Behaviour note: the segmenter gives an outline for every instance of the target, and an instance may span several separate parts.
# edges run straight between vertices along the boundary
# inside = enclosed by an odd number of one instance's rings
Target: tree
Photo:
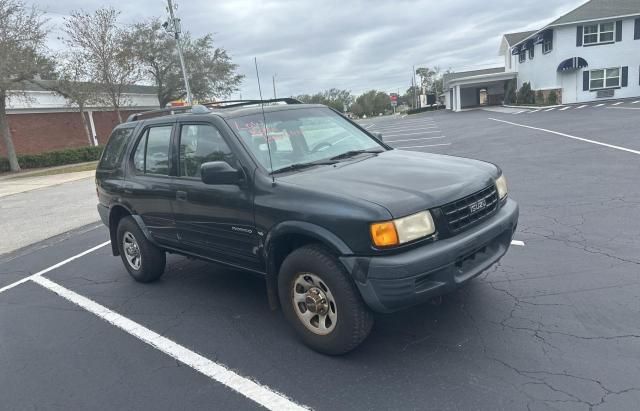
[[[9,95],[19,88],[21,83],[32,79],[40,73],[50,70],[50,60],[45,57],[45,45],[46,31],[43,26],[45,22],[42,13],[35,8],[28,8],[21,0],[0,0],[0,130],[12,172],[20,169],[8,122],[6,111]]]
[[[140,77],[140,71],[129,48],[125,47],[126,31],[118,27],[118,19],[120,12],[110,7],[98,9],[92,14],[81,11],[72,12],[70,17],[65,19],[64,30],[67,36],[66,43],[71,48],[77,49],[89,66],[93,81],[99,83],[107,101],[117,114],[119,121],[122,122],[121,108],[127,105],[129,101],[125,94],[127,87],[134,84]]]
[[[427,67],[420,67],[416,69],[416,73],[420,78],[422,94],[425,94],[432,91],[434,80],[437,74],[436,71]]]
[[[518,90],[517,95],[517,100],[518,104],[535,104],[535,94],[531,87],[530,82],[524,82],[520,89]]]
[[[175,37],[165,31],[159,19],[154,19],[148,22],[138,23],[125,37],[125,47],[131,51],[136,61],[142,65],[144,76],[154,82],[157,88],[158,99],[162,108],[172,101],[186,97],[186,91],[181,70]],[[244,76],[237,74],[238,64],[234,64],[224,48],[214,47],[212,34],[207,34],[201,38],[192,39],[188,32],[180,36],[191,89],[194,99],[199,100],[211,100],[227,96],[236,91]]]
[[[356,102],[359,112],[355,112],[352,105],[352,111],[359,116],[365,114],[369,116],[376,116],[380,113],[383,113],[391,108],[390,98],[388,94],[375,90],[371,90],[357,97]]]
[[[344,108],[352,105],[354,99],[353,96],[349,90],[342,90],[333,88],[311,95],[300,95],[296,97],[300,101],[311,104],[323,104],[333,108],[338,111],[344,112]]]
[[[79,113],[82,119],[83,126],[90,145],[94,145],[94,137],[91,132],[86,114],[86,107],[90,104],[100,101],[99,90],[99,85],[91,81],[90,70],[89,64],[83,58],[83,54],[76,52],[71,52],[59,57],[57,72],[58,77],[56,82],[44,82],[34,81],[44,88],[53,91],[66,99],[69,105],[77,107]]]

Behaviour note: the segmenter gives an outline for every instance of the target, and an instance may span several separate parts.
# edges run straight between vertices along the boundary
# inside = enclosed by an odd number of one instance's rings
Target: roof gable
[[[521,41],[525,39],[536,32],[537,31],[534,30],[530,31],[520,32],[514,33],[510,33],[504,34],[504,37],[508,44],[512,46]]]

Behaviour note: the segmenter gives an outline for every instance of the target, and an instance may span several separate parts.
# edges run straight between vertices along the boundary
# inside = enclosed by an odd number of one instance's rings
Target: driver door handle
[[[187,192],[178,190],[177,192],[176,190],[176,200],[182,201],[186,201],[187,199]]]

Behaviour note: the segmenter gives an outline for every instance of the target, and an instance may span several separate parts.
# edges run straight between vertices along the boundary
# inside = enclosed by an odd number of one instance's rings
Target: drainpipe
[[[91,111],[88,111],[88,115],[90,123],[91,133],[93,141],[93,146],[98,146],[99,143],[98,143],[96,131],[93,116],[93,111],[89,110]]]

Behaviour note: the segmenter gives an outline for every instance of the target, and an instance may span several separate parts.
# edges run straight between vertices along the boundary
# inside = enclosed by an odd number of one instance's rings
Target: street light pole
[[[192,98],[191,91],[188,78],[188,75],[184,60],[182,46],[180,39],[181,28],[180,25],[180,19],[176,18],[174,14],[174,8],[172,0],[167,0],[168,4],[168,9],[170,16],[170,23],[166,28],[169,32],[169,27],[173,31],[176,41],[179,58],[183,75],[187,97],[187,103],[192,106]]]
[[[273,91],[274,99],[277,99],[276,89],[275,78],[277,75],[277,73],[272,76]]]

